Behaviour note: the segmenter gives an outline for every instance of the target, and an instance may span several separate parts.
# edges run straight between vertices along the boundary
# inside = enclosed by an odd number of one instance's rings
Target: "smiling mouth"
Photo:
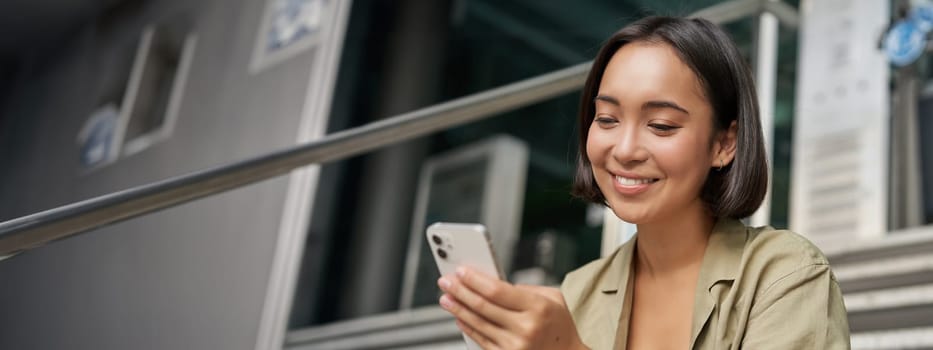
[[[650,184],[658,181],[660,179],[654,178],[628,178],[621,176],[615,175],[614,179],[617,184],[624,186],[634,186]]]

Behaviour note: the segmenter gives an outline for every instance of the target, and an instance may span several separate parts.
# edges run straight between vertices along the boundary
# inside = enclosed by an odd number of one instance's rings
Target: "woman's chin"
[[[652,217],[649,213],[641,211],[633,210],[633,208],[626,208],[618,210],[614,209],[613,208],[613,212],[617,218],[627,223],[634,224],[641,224],[646,223],[651,221]]]

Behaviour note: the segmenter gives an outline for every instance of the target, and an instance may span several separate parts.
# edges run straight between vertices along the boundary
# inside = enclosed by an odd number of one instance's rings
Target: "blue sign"
[[[288,46],[318,31],[322,23],[325,0],[274,0],[272,12],[271,25],[267,34],[267,51],[271,52]]]
[[[920,57],[924,52],[927,46],[926,37],[926,31],[922,30],[913,20],[907,19],[899,21],[892,26],[886,35],[883,42],[884,50],[891,62],[894,66],[902,67],[912,63]]]
[[[114,137],[119,116],[119,112],[113,104],[109,104],[95,111],[85,124],[78,136],[80,151],[80,160],[82,165],[87,168],[92,168],[105,163],[109,161],[112,153],[115,152],[114,145]]]
[[[910,20],[915,23],[918,28],[925,33],[930,31],[933,27],[933,6],[926,5],[922,5],[913,8],[909,15]]]

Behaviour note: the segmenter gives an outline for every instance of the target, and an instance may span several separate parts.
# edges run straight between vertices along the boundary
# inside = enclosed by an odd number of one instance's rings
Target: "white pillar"
[[[774,116],[777,70],[778,20],[772,13],[763,12],[759,15],[758,36],[756,44],[755,70],[760,112],[761,123],[769,166],[769,183],[765,198],[761,206],[749,219],[749,224],[753,226],[768,225],[770,220],[771,202],[772,193],[771,188],[773,181],[773,148]]]

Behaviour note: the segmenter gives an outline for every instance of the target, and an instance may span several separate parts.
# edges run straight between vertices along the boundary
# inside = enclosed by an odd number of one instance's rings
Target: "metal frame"
[[[892,73],[895,86],[892,91],[891,128],[900,136],[891,138],[889,154],[890,158],[888,226],[890,230],[924,225],[923,181],[920,146],[918,101],[924,97],[931,97],[931,84],[922,82],[916,65],[894,69]]]
[[[136,51],[135,56],[126,90],[120,105],[120,111],[112,142],[112,151],[109,155],[108,159],[101,165],[113,163],[124,153],[124,144],[125,134],[132,116],[132,112],[135,108],[136,102],[145,72],[146,62],[150,55],[149,53],[153,48],[153,41],[156,30],[154,26],[150,25],[143,30]]]
[[[168,99],[163,121],[159,127],[129,140],[125,139],[126,130],[131,118],[131,111],[136,106],[128,105],[121,109],[120,130],[115,136],[120,143],[116,145],[119,152],[115,157],[125,157],[142,151],[157,143],[169,138],[173,134],[187,82],[197,43],[198,34],[191,30],[185,36],[183,40],[177,69],[174,75],[170,95]],[[149,58],[148,52],[151,48],[156,29],[151,26],[144,31],[142,43],[146,45],[147,57],[138,58],[136,63],[145,67],[145,60]],[[133,92],[132,101],[135,101],[140,78],[143,73],[141,67],[138,75],[131,81],[135,86],[129,91]],[[137,70],[134,66],[134,75]]]
[[[768,156],[769,173],[773,171],[774,118],[775,105],[776,101],[778,41],[779,37],[778,16],[763,10],[758,16],[758,23],[756,43],[756,53],[754,59],[756,85],[758,93],[759,110],[763,133],[766,152]],[[753,226],[764,226],[770,223],[771,204],[772,196],[773,176],[769,176],[769,182],[767,186],[765,197],[761,205],[749,219],[749,223]],[[778,0],[767,0],[764,4],[779,4]]]
[[[429,344],[429,349],[463,349],[463,339],[460,331],[454,323],[451,315],[438,306],[419,308],[419,309],[344,321],[340,321],[321,326],[289,332],[282,348],[293,349],[328,349],[332,350],[405,348],[410,349],[416,346]]]
[[[732,22],[746,17],[763,13],[769,13],[775,16],[780,23],[791,28],[796,28],[799,24],[799,17],[796,9],[778,0],[734,0],[717,4],[695,12],[689,17],[697,17],[704,18],[718,24],[722,24]]]

